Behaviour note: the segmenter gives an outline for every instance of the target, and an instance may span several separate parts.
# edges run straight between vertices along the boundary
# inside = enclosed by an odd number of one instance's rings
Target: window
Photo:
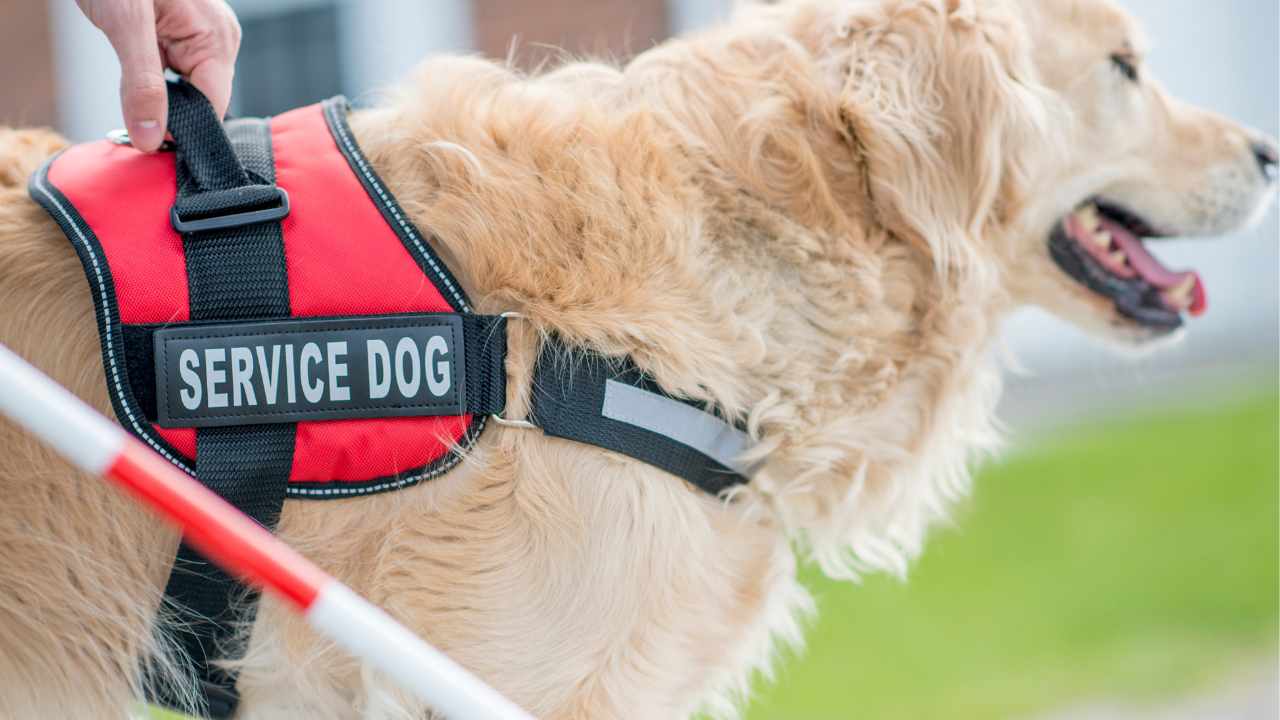
[[[281,11],[262,11],[241,14],[242,44],[237,63],[232,113],[243,116],[271,115],[321,100],[341,92],[342,87],[337,6],[334,2],[293,6]]]

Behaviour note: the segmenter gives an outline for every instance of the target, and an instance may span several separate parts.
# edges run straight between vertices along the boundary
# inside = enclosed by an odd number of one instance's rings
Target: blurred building
[[[9,2],[0,7],[0,124],[19,125],[54,125],[57,119],[56,86],[52,32],[48,6],[43,2]]]
[[[727,13],[731,0],[330,0],[231,0],[243,27],[243,43],[238,65],[233,113],[263,116],[340,93],[356,98],[396,79],[433,51],[478,52],[531,67],[556,54],[555,47],[577,54],[622,59],[674,34]],[[120,124],[117,104],[118,70],[105,39],[81,15],[72,0],[16,1],[0,4],[0,124],[53,126],[75,139],[90,139]]]

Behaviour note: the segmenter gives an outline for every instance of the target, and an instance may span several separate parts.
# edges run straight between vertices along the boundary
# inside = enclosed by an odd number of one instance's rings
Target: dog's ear
[[[880,221],[886,228],[926,247],[942,271],[974,268],[973,255],[985,227],[1017,201],[1023,151],[1044,129],[1045,96],[1035,78],[1025,32],[1016,18],[986,4],[980,9],[970,0],[901,0],[855,10],[839,30],[850,47],[846,78],[839,102],[854,151],[863,157]]]

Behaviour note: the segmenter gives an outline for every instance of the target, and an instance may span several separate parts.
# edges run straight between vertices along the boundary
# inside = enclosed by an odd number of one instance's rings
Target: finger
[[[192,69],[189,74],[189,81],[206,96],[220,118],[224,116],[229,106],[234,75],[234,68],[233,59],[207,60]]]
[[[122,108],[127,128],[134,147],[149,152],[158,149],[164,139],[167,116],[167,94],[161,57],[156,37],[154,13],[150,2],[130,3],[135,6],[121,21],[105,23],[103,29],[120,59],[122,72],[121,85]]]

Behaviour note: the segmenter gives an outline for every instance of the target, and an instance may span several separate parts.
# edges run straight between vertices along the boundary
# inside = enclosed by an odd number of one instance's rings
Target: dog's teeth
[[[1082,227],[1089,232],[1093,232],[1098,227],[1100,220],[1097,208],[1091,204],[1077,211],[1076,216]]]
[[[1122,266],[1127,262],[1127,257],[1123,251],[1118,251],[1111,253],[1108,256],[1112,263],[1118,266]]]
[[[1178,300],[1181,305],[1189,304],[1195,284],[1195,279],[1191,276],[1187,276],[1177,285],[1167,291],[1168,297]]]
[[[1195,280],[1194,276],[1187,276],[1175,286],[1164,291],[1163,296],[1166,303],[1174,309],[1180,311],[1184,311],[1190,308],[1193,303],[1193,291],[1195,287]]]
[[[1112,236],[1110,232],[1106,231],[1099,231],[1091,236],[1094,243],[1103,248],[1109,248],[1112,242]]]

